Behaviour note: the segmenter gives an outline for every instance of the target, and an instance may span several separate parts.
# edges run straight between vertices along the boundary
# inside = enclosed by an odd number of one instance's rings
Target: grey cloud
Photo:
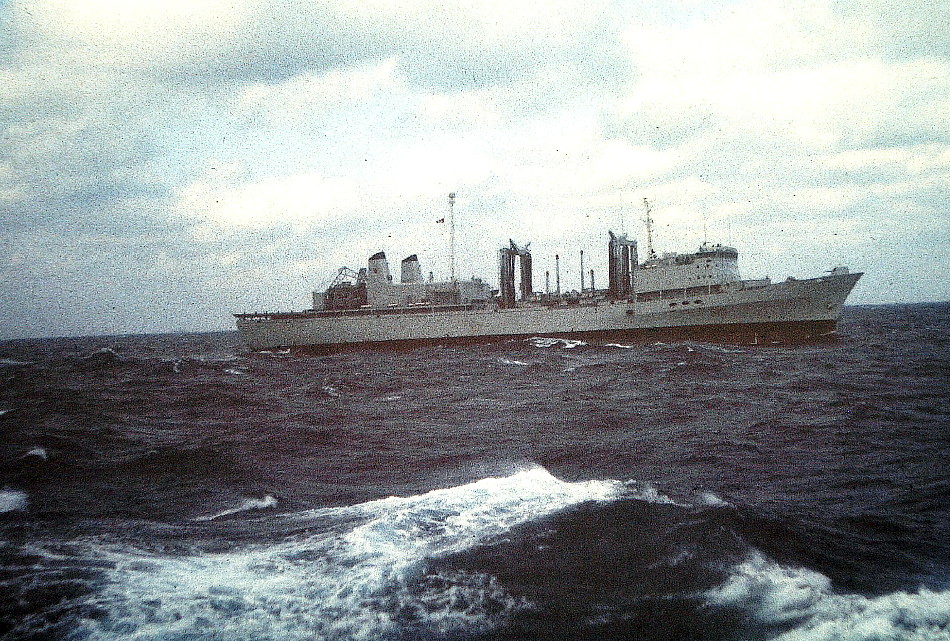
[[[950,23],[950,4],[941,0],[928,0],[907,3],[888,0],[857,1],[853,0],[838,0],[832,5],[839,15],[871,26],[879,45],[890,59],[906,59],[930,56],[950,58],[950,40],[947,36],[947,27]]]
[[[511,84],[541,75],[542,70],[551,70],[565,82],[586,86],[596,83],[608,88],[623,82],[630,75],[621,50],[619,30],[623,25],[620,15],[610,12],[590,21],[570,42],[552,43],[542,37],[534,37],[529,30],[496,38],[484,33],[485,26],[461,11],[445,9],[421,15],[361,13],[357,16],[329,3],[264,2],[223,41],[203,45],[188,45],[183,51],[158,64],[154,71],[166,80],[189,84],[278,83],[304,73],[323,73],[337,69],[348,69],[394,57],[411,84],[443,92],[462,91]]]
[[[622,117],[604,115],[601,126],[606,138],[620,138],[639,146],[647,146],[660,150],[674,149],[697,138],[722,129],[725,125],[722,119],[714,110],[698,105],[678,117],[672,117],[660,98],[657,103],[645,106],[630,114]]]

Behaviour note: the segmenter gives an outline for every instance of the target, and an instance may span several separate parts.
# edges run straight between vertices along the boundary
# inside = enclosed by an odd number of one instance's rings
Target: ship
[[[547,272],[544,291],[535,291],[530,243],[521,246],[512,240],[498,250],[498,289],[481,278],[455,279],[453,224],[450,279],[439,281],[424,276],[416,253],[401,261],[399,282],[394,281],[385,252],[376,252],[358,272],[341,266],[326,290],[313,292],[313,307],[304,311],[234,313],[240,336],[251,350],[295,349],[322,352],[359,347],[410,345],[540,337],[611,341],[626,340],[670,341],[713,340],[762,345],[833,338],[843,305],[862,274],[839,265],[817,277],[773,282],[768,278],[744,280],[740,277],[737,248],[704,242],[693,253],[654,252],[649,202],[645,200],[647,237],[646,256],[641,263],[636,239],[608,230],[606,247],[608,273],[606,289],[594,287],[594,270],[585,273],[581,251],[581,289],[561,292],[559,259],[556,255],[556,283],[553,289]],[[455,198],[450,194],[450,212]]]

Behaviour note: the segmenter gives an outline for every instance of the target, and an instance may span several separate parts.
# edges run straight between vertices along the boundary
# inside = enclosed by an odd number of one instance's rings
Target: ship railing
[[[312,310],[281,312],[247,312],[233,314],[237,318],[259,320],[257,321],[271,320],[275,321],[352,316],[383,316],[409,314],[424,314],[454,311],[472,311],[485,309],[486,305],[483,301],[461,304],[449,304],[375,308],[366,306],[355,309],[327,310]]]
[[[721,293],[724,289],[724,285],[704,285],[695,287],[653,291],[649,292],[638,292],[635,296],[635,302],[645,302],[657,300],[677,299],[683,297],[690,297],[702,294],[716,294]]]

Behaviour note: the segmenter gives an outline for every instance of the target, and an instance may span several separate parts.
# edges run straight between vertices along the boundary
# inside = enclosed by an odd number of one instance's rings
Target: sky
[[[950,4],[944,0],[850,2],[831,0],[604,0],[529,2],[513,0],[0,0],[0,338],[217,330],[233,328],[232,312],[305,309],[341,266],[360,268],[372,252],[385,251],[395,272],[401,259],[417,252],[424,271],[448,277],[449,257],[448,193],[455,192],[457,276],[480,276],[497,286],[497,249],[510,239],[532,245],[537,289],[559,253],[563,290],[579,287],[579,250],[600,287],[606,284],[606,231],[625,232],[645,243],[643,198],[651,199],[658,251],[692,251],[705,240],[737,246],[744,278],[815,277],[839,264],[865,273],[848,303],[950,301],[950,36]]]

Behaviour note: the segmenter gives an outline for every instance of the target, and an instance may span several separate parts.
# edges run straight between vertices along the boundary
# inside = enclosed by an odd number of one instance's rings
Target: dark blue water
[[[45,639],[950,639],[950,304],[847,308],[835,343],[751,348],[707,343],[585,344],[547,339],[322,356],[246,352],[235,333],[7,342],[0,350],[0,637]]]

